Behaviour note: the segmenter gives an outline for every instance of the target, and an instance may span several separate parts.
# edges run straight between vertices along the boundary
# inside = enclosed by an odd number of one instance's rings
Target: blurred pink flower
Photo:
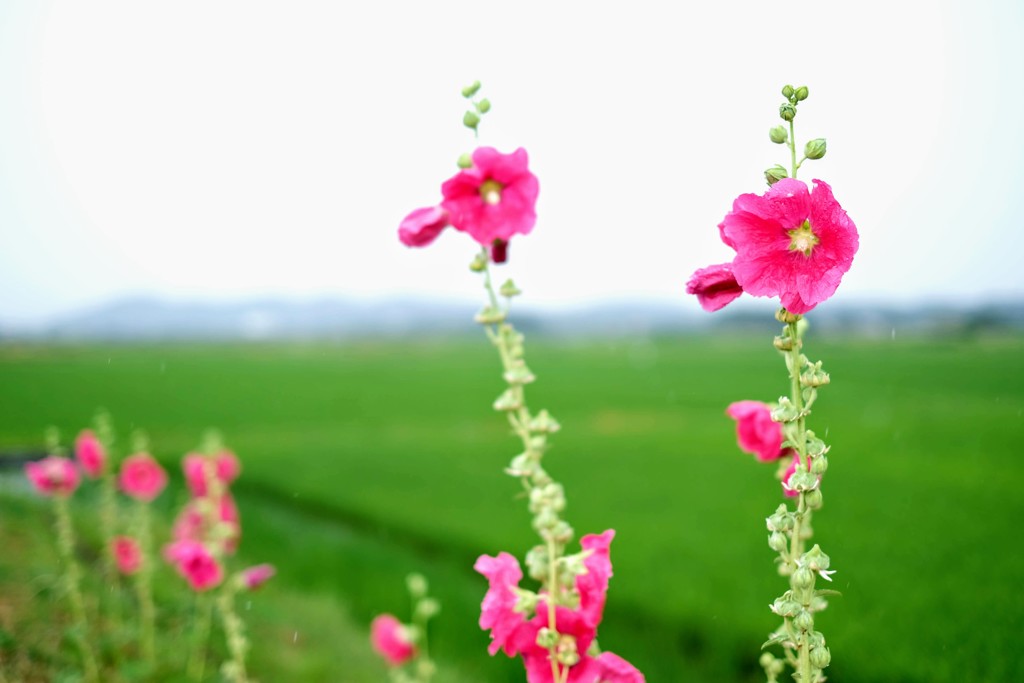
[[[615,531],[609,530],[602,534],[584,536],[581,540],[581,547],[588,552],[583,561],[588,572],[576,577],[576,588],[579,598],[578,608],[573,609],[563,606],[555,607],[555,625],[558,633],[573,636],[580,660],[569,669],[567,681],[571,683],[592,683],[597,680],[612,683],[644,683],[643,675],[624,660],[610,653],[593,657],[588,652],[602,618],[608,585],[612,572],[609,549]],[[492,655],[502,648],[508,656],[522,655],[529,683],[553,683],[549,651],[537,644],[537,633],[548,626],[549,615],[543,594],[532,617],[516,611],[516,590],[522,574],[518,561],[508,553],[500,553],[497,557],[481,556],[473,567],[489,579],[490,587],[482,603],[481,628],[491,630],[492,641],[489,650]]]
[[[781,424],[772,420],[770,407],[762,402],[746,400],[732,403],[727,407],[726,414],[737,422],[736,429],[739,447],[744,451],[753,454],[760,460],[766,462],[777,460],[782,454],[783,433]]]
[[[732,211],[724,217],[720,230],[723,240],[737,250],[731,270],[743,291],[755,296],[779,297],[783,306],[791,313],[805,314],[833,294],[851,265],[858,247],[857,228],[833,196],[830,185],[815,179],[813,192],[801,181],[787,178],[777,182],[763,195],[743,194],[734,201]]]
[[[712,312],[719,310],[740,296],[744,292],[736,281],[730,263],[709,266],[698,270],[692,275],[686,285],[686,292],[697,296],[699,304],[705,311]]]
[[[450,225],[448,213],[440,206],[416,209],[403,220],[399,228],[399,240],[407,246],[420,247],[428,245],[436,239],[443,229]]]
[[[183,470],[186,482],[193,496],[200,497],[207,495],[206,464],[213,459],[213,475],[221,485],[225,487],[235,480],[241,471],[240,461],[233,452],[225,450],[213,456],[208,456],[195,453],[187,454],[183,460]]]
[[[257,589],[276,574],[275,566],[268,564],[260,564],[243,570],[242,575],[242,580],[246,589],[252,591]]]
[[[74,448],[75,456],[86,475],[91,478],[96,478],[102,475],[106,461],[106,454],[103,445],[91,430],[86,429],[80,432],[76,438]]]
[[[440,206],[448,213],[451,223],[456,229],[466,232],[480,244],[492,250],[492,259],[499,263],[504,260],[508,242],[513,235],[531,233],[536,221],[535,206],[539,192],[538,179],[528,170],[528,154],[522,147],[510,154],[503,154],[491,147],[479,147],[472,153],[472,166],[462,170],[442,185],[443,200]]]
[[[400,666],[416,655],[416,649],[408,637],[407,628],[395,617],[389,614],[383,614],[375,617],[371,624],[371,643],[374,649],[392,666]]]
[[[116,536],[112,542],[112,548],[117,567],[122,574],[129,575],[136,573],[140,569],[143,560],[141,550],[136,540],[127,536]]]
[[[59,456],[52,455],[38,461],[26,463],[25,468],[27,477],[39,493],[49,496],[69,497],[76,489],[80,480],[78,470],[70,459]]]
[[[197,592],[202,592],[218,586],[223,579],[223,569],[216,559],[209,551],[203,543],[191,540],[179,540],[167,545],[164,550],[164,556],[188,582],[192,589]]]
[[[149,502],[159,495],[167,484],[167,474],[149,453],[140,452],[127,457],[122,463],[118,482],[121,489],[128,495],[138,500]]]
[[[228,554],[234,553],[237,548],[241,533],[238,510],[232,496],[226,493],[220,499],[216,516],[208,521],[204,515],[208,506],[214,506],[212,499],[205,497],[191,499],[180,511],[172,526],[172,537],[176,540],[188,540],[204,542],[218,542],[222,544],[221,550]]]

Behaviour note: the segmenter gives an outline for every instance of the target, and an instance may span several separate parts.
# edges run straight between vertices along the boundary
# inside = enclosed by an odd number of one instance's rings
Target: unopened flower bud
[[[788,138],[788,132],[784,126],[778,125],[770,129],[769,135],[772,142],[778,144],[782,144],[786,142]]]
[[[508,389],[497,398],[493,404],[494,411],[514,411],[519,409],[522,405],[521,401],[513,390]]]
[[[829,649],[826,647],[815,647],[810,650],[809,657],[812,666],[818,669],[823,669],[829,665],[831,658]]]
[[[474,258],[469,267],[472,272],[481,272],[485,270],[487,266],[488,262],[486,258],[481,254],[478,253]]]
[[[786,597],[779,597],[770,606],[771,611],[779,616],[786,617],[791,617],[796,614],[799,609],[801,609],[800,604]]]
[[[799,412],[788,397],[780,397],[778,405],[770,411],[771,419],[776,422],[783,423],[788,423],[797,420]]]
[[[822,506],[822,494],[820,489],[813,489],[805,493],[805,503],[810,510],[819,510]]]
[[[542,409],[535,418],[530,421],[530,430],[546,433],[554,433],[560,430],[560,424],[550,415],[546,409]]]
[[[411,573],[406,578],[406,584],[411,596],[417,600],[426,596],[428,589],[427,581],[423,575],[416,573]]]
[[[524,364],[514,367],[502,375],[506,382],[512,385],[522,385],[534,382],[536,378],[534,374]]]
[[[478,92],[481,87],[481,82],[478,80],[472,84],[463,88],[461,92],[462,96],[467,99],[472,97]]]
[[[801,86],[796,89],[794,94],[797,101],[802,101],[808,98],[809,92],[808,88],[805,86]]]
[[[759,659],[759,664],[762,668],[766,669],[772,666],[776,658],[769,652],[763,652]]]
[[[562,634],[559,638],[556,648],[556,658],[560,664],[570,667],[579,662],[580,658],[575,637],[567,634]]]
[[[471,129],[476,129],[480,122],[480,117],[476,113],[471,111],[467,111],[464,115],[463,122],[464,126]]]
[[[787,324],[794,323],[802,320],[802,316],[799,314],[792,313],[783,308],[779,308],[776,313],[775,316],[778,321]]]
[[[813,615],[806,610],[800,610],[794,619],[794,624],[800,631],[813,631],[814,623]]]
[[[785,352],[791,351],[793,347],[792,339],[790,337],[781,335],[774,338],[773,343],[777,350]]]
[[[574,529],[566,522],[561,520],[551,529],[550,534],[552,538],[556,543],[567,544],[573,540],[574,534]]]
[[[518,289],[512,280],[508,279],[503,283],[499,289],[499,292],[502,296],[510,298],[518,295],[522,293],[520,289]]]
[[[796,108],[791,104],[787,102],[782,104],[779,109],[779,114],[782,119],[786,121],[791,121],[795,118],[796,114]]]
[[[804,590],[813,587],[815,581],[813,572],[807,566],[801,566],[796,569],[790,578],[791,586],[796,590]]]
[[[468,153],[464,153],[457,159],[457,164],[460,169],[467,169],[473,166],[472,156]]]
[[[769,185],[773,185],[780,180],[788,177],[788,172],[782,165],[776,165],[765,170],[764,175]]]
[[[773,551],[782,552],[787,549],[787,540],[785,534],[778,531],[775,531],[770,534],[768,545]]]
[[[491,108],[491,104],[488,99],[484,98],[476,106],[479,113],[484,114],[488,112]]]
[[[504,321],[506,317],[505,312],[489,306],[477,313],[474,319],[478,324],[496,324]]]
[[[805,554],[803,559],[809,569],[816,572],[829,569],[830,560],[829,556],[823,552],[818,544],[815,544],[810,551]]]
[[[819,476],[823,475],[827,471],[828,465],[827,457],[823,454],[812,459],[811,468],[810,470],[812,474]]]
[[[781,94],[788,99],[793,97],[795,91],[792,86],[787,84],[782,89]]]
[[[808,141],[805,146],[804,155],[809,159],[820,159],[826,155],[826,140],[823,138],[819,138]]]
[[[559,635],[558,632],[547,627],[543,627],[538,631],[536,641],[537,645],[545,649],[549,649],[554,646],[555,646],[559,639]]]
[[[436,600],[431,598],[427,598],[419,601],[415,609],[416,616],[425,620],[431,618],[440,612],[440,603]]]

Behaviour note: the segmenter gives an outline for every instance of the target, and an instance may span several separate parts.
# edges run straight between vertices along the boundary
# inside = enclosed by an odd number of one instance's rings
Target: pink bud
[[[75,456],[87,476],[94,478],[101,476],[106,462],[106,454],[102,444],[93,432],[87,429],[80,432],[75,441]]]

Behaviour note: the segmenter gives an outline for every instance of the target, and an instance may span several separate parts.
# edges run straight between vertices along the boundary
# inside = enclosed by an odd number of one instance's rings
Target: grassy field
[[[470,570],[476,555],[506,550],[521,556],[535,542],[516,482],[501,473],[517,449],[502,418],[488,407],[502,388],[494,352],[481,337],[450,342],[136,347],[0,346],[0,450],[39,447],[44,426],[54,424],[70,435],[87,424],[98,405],[109,409],[124,437],[136,426],[148,430],[155,454],[172,467],[210,425],[220,428],[246,468],[237,485],[247,559],[275,562],[281,573],[252,605],[264,641],[253,652],[262,680],[367,681],[385,678],[365,647],[365,626],[376,612],[407,610],[402,577],[414,569],[427,574],[444,605],[431,642],[448,681],[522,681],[521,666],[486,655],[487,636],[475,626],[485,582]],[[1024,681],[1024,666],[1016,652],[1024,622],[1024,556],[1015,531],[1024,518],[1024,466],[1018,457],[1024,438],[1024,340],[1017,338],[858,341],[818,340],[811,334],[806,351],[832,372],[833,384],[823,390],[809,424],[832,445],[824,508],[816,517],[816,539],[832,557],[841,596],[818,621],[833,651],[830,681]],[[549,471],[568,488],[568,517],[580,534],[615,528],[614,571],[601,645],[631,660],[653,681],[759,681],[758,647],[776,621],[766,606],[786,585],[775,575],[763,521],[781,499],[772,469],[739,452],[724,407],[738,399],[774,400],[787,388],[784,365],[770,345],[773,324],[759,336],[532,344],[526,353],[539,382],[528,388],[531,408],[548,408],[563,425],[548,456]],[[4,543],[38,544],[46,528],[0,521]],[[29,499],[8,489],[1,518],[31,517]],[[0,595],[29,571],[7,556],[0,566]]]

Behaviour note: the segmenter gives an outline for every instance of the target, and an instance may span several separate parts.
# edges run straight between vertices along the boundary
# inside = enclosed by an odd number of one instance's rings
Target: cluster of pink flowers
[[[701,306],[708,311],[717,311],[745,293],[761,297],[778,297],[788,312],[803,315],[833,295],[851,265],[858,246],[857,228],[833,196],[831,186],[817,179],[812,192],[802,181],[787,178],[777,181],[764,195],[742,194],[734,201],[732,210],[718,226],[722,241],[736,252],[731,263],[718,264],[697,270],[687,283],[687,292],[696,295]]]
[[[241,531],[238,509],[228,488],[241,472],[240,463],[234,453],[225,450],[210,456],[190,452],[183,458],[183,473],[192,497],[180,511],[172,527],[172,542],[165,547],[164,556],[188,582],[193,590],[200,592],[219,586],[224,577],[224,571],[218,557],[236,552]]]
[[[587,571],[576,578],[575,587],[578,603],[574,608],[562,605],[555,606],[555,631],[574,640],[578,661],[569,667],[567,677],[562,679],[568,683],[641,683],[645,680],[643,674],[617,655],[607,651],[594,656],[589,652],[602,618],[608,585],[612,572],[609,550],[615,531],[609,530],[602,534],[584,536],[581,540],[584,555],[583,564]],[[481,556],[473,567],[489,580],[489,589],[483,600],[480,627],[491,632],[490,654],[503,650],[507,656],[522,656],[529,683],[554,683],[549,650],[537,643],[539,630],[550,627],[545,593],[537,596],[536,609],[532,615],[519,607],[523,590],[518,585],[523,576],[519,562],[512,555],[502,552],[497,557]]]
[[[795,497],[798,493],[789,487],[789,480],[794,473],[799,462],[799,455],[792,449],[781,447],[784,440],[782,425],[772,419],[770,406],[759,401],[745,400],[730,404],[725,413],[736,421],[737,440],[740,449],[755,456],[762,462],[773,462],[785,458],[790,458],[791,462],[782,476],[782,487],[786,496]]]
[[[528,154],[522,147],[510,154],[503,154],[492,147],[479,147],[472,153],[472,164],[442,184],[441,190],[443,199],[439,205],[415,210],[401,222],[398,233],[400,241],[407,246],[420,247],[431,244],[446,227],[451,226],[470,235],[476,242],[489,249],[493,263],[501,263],[507,259],[508,242],[514,234],[529,234],[536,223],[535,206],[539,191],[538,179],[528,170]]]

